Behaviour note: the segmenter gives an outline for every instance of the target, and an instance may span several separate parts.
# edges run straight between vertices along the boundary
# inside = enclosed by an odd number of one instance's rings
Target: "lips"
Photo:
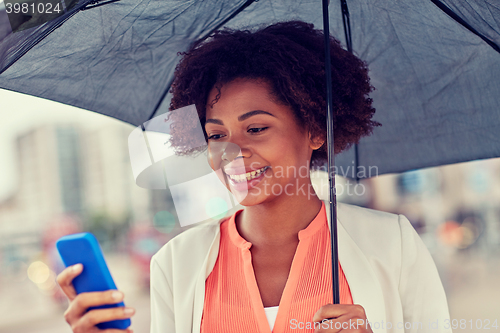
[[[252,169],[245,172],[245,168],[240,168],[240,173],[235,172],[237,169],[222,169],[226,176],[226,180],[231,188],[231,192],[240,194],[247,193],[252,188],[258,185],[265,177],[266,171],[272,167],[266,166],[259,169]],[[225,171],[227,170],[227,174]]]
[[[266,166],[259,169],[257,169],[249,170],[243,173],[244,172],[236,173],[237,169],[233,169],[225,170],[229,178],[235,183],[242,183],[253,180],[253,179],[257,178],[269,168],[269,166]],[[245,170],[239,169],[243,171]]]

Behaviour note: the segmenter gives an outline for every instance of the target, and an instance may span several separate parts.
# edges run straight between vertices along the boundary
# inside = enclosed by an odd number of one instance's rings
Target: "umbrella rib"
[[[454,20],[479,37],[489,45],[496,51],[500,53],[500,46],[498,45],[487,37],[479,32],[475,29],[468,23],[454,12],[447,6],[444,4],[439,0],[432,0],[430,1],[434,4]]]
[[[198,42],[200,42],[204,40],[213,32],[217,30],[224,25],[251,4],[257,0],[247,0],[244,4],[228,17],[219,24],[213,29],[199,39]],[[151,120],[154,116],[155,115],[166,96],[168,92],[173,81],[173,78],[168,84],[166,88],[162,94],[153,111],[148,118],[147,121]]]
[[[350,20],[350,16],[346,0],[341,0],[341,4],[342,16],[344,31],[347,48],[350,53],[352,53],[352,38]]]
[[[229,21],[232,19],[251,4],[259,0],[247,0],[244,4],[233,13],[224,20],[213,29],[203,36],[198,40],[200,42],[204,40],[213,32],[219,29]]]
[[[121,0],[110,0],[101,2],[100,0],[95,0],[97,1],[92,1],[86,5],[86,6],[81,9],[82,11],[85,10],[91,9],[97,7],[111,3],[116,2]]]
[[[2,74],[29,51],[36,45],[40,42],[55,30],[61,26],[69,19],[77,13],[84,7],[86,6],[88,2],[84,1],[84,3],[79,7],[73,9],[68,13],[64,14],[68,16],[61,16],[55,19],[45,23],[50,27],[46,30],[37,35],[36,34],[32,34],[36,36],[31,40],[26,41],[19,47],[25,49],[15,56],[10,60],[7,63],[3,68],[0,65],[0,74]],[[52,24],[49,22],[55,22]]]
[[[350,21],[350,16],[346,0],[341,0],[341,4],[342,16],[344,31],[347,48],[350,53],[353,53],[352,46],[352,37]],[[357,184],[359,184],[358,170],[359,168],[359,160],[358,143],[354,143],[354,149],[355,175],[355,179]]]

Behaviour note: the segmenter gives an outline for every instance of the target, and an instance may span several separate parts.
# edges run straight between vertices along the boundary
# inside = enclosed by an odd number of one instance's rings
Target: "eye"
[[[258,133],[263,131],[269,128],[267,127],[263,127],[261,128],[250,128],[248,131],[251,133]]]
[[[221,138],[221,136],[224,136],[221,134],[213,134],[215,135],[208,136],[208,140],[217,140]]]

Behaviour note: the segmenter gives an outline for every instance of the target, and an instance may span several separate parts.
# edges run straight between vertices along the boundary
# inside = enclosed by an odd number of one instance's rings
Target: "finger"
[[[80,319],[77,323],[78,328],[83,332],[86,332],[100,323],[116,320],[129,318],[134,315],[135,309],[128,307],[115,307],[117,308],[96,309],[89,311],[83,316]]]
[[[65,314],[66,320],[70,323],[76,320],[84,315],[87,311],[89,307],[94,307],[109,304],[114,304],[118,303],[122,301],[124,297],[123,293],[117,290],[106,290],[108,291],[96,292],[87,292],[78,294],[70,304]]]
[[[331,333],[342,332],[346,331],[349,332],[354,331],[358,331],[370,328],[369,323],[364,319],[351,317],[352,312],[334,319],[328,320],[326,319],[320,323],[314,333]]]
[[[58,275],[56,280],[59,285],[64,293],[68,298],[71,302],[77,295],[77,294],[71,281],[82,272],[83,268],[83,264],[77,264],[68,267],[65,269]]]
[[[335,323],[336,321],[332,319],[332,320],[325,319],[319,323],[315,323],[315,328],[314,333],[337,333],[339,332],[343,329],[337,325],[337,327],[335,327]]]
[[[104,330],[100,330],[97,332],[102,333],[133,333],[133,330],[131,329],[119,330],[121,329],[106,329]]]
[[[352,310],[352,305],[340,304],[328,304],[323,306],[317,311],[313,317],[313,322],[319,322],[323,320],[324,319],[334,319],[346,314],[351,310]]]

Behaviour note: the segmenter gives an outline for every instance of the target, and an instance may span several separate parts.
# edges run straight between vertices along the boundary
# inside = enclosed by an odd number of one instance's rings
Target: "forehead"
[[[272,90],[270,84],[263,80],[238,78],[226,84],[213,87],[208,96],[206,110],[206,118],[216,118],[221,117],[236,116],[245,112],[257,110],[261,110],[271,112],[277,116],[284,117],[293,117],[293,113],[290,107],[277,102],[277,98],[272,95]]]

